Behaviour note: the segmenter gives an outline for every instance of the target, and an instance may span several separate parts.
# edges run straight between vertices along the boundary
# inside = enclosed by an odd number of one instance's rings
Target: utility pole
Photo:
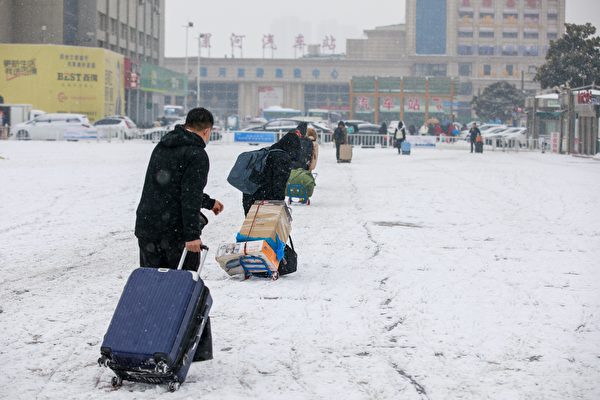
[[[184,71],[186,83],[189,83],[188,72],[188,36],[189,28],[193,27],[195,23],[191,22],[188,22],[187,25],[182,26],[186,29],[185,50],[185,71]],[[184,110],[187,114],[188,109],[187,106],[188,95],[188,91],[186,91],[184,97]],[[185,85],[186,87],[189,85]]]

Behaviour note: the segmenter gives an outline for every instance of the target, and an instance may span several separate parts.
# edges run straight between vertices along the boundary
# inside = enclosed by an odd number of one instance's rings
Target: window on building
[[[305,110],[314,109],[316,108],[334,110],[345,112],[349,111],[349,84],[306,84],[304,87]]]
[[[258,68],[256,68],[256,77],[259,78],[263,78],[264,76],[264,68],[260,67]]]
[[[526,56],[539,56],[539,47],[535,45],[531,45],[533,46],[524,46],[523,51],[523,55]]]
[[[150,35],[146,35],[146,46],[150,48],[152,48],[152,37]]]
[[[538,39],[539,37],[539,33],[537,32],[527,32],[527,31],[523,33],[523,38],[526,39]]]
[[[458,33],[458,37],[461,38],[472,38],[473,36],[473,31],[471,30],[466,31],[466,30],[464,31],[459,31]]]
[[[129,40],[131,41],[135,41],[136,37],[136,32],[135,28],[129,28],[130,32],[129,33]]]
[[[505,5],[506,8],[509,9],[513,9],[517,7],[517,0],[506,0]]]
[[[510,64],[507,65],[505,70],[507,75],[509,76],[513,76],[514,72],[514,65]]]
[[[144,36],[143,32],[138,32],[138,45],[143,46],[145,45],[145,34]]]
[[[504,12],[503,15],[503,22],[506,24],[516,24],[518,21],[518,13],[514,12]]]
[[[495,15],[494,13],[486,12],[482,12],[478,15],[480,15],[480,20],[482,24],[487,25],[492,25],[494,22]]]
[[[105,42],[101,40],[98,40],[98,44],[97,46],[101,48],[104,48],[105,46]]]
[[[481,30],[479,33],[479,37],[482,38],[494,38],[494,31],[492,30]]]
[[[218,76],[221,77],[226,77],[227,73],[227,69],[224,67],[220,67],[218,71]]]
[[[481,55],[494,55],[495,53],[495,47],[493,46],[479,46],[478,49],[478,54]]]
[[[518,47],[515,45],[507,44],[509,45],[502,45],[501,48],[501,54],[504,56],[517,56],[518,54]]]
[[[283,69],[281,68],[276,68],[275,71],[275,77],[278,78],[283,78]]]
[[[470,82],[460,82],[458,85],[457,92],[458,90],[458,95],[471,95],[473,92],[473,87],[472,82],[468,81]]]
[[[459,63],[458,68],[459,66],[459,76],[463,76],[467,77],[472,75],[472,64],[470,63]]]
[[[208,72],[207,67],[200,67],[200,76],[202,77],[206,77],[208,76]]]
[[[294,78],[298,78],[297,79],[301,78],[301,69],[299,68],[294,68],[293,72],[294,76]]]
[[[471,45],[465,45],[459,44],[457,49],[457,53],[460,55],[471,55],[474,53],[473,50],[473,46]]]
[[[447,76],[447,64],[415,64],[414,69],[416,76]]]
[[[556,32],[548,32],[547,35],[547,39],[550,40],[554,40],[558,39],[558,33]]]
[[[505,38],[518,38],[518,31],[508,31],[510,32],[505,31],[502,33],[502,37]]]
[[[121,24],[121,30],[120,35],[121,39],[125,39],[126,40],[128,36],[128,28],[126,24],[122,23]]]
[[[459,11],[459,18],[461,21],[462,22],[466,23],[470,23],[473,21],[474,15],[473,11]]]
[[[525,0],[525,8],[530,9],[536,9],[540,7],[540,0]]]
[[[483,66],[483,75],[486,76],[491,76],[491,65],[487,64],[486,64],[484,65]]]
[[[98,13],[99,17],[99,26],[100,30],[107,31],[108,29],[108,20],[106,15],[102,13]]]
[[[154,41],[154,50],[157,51],[159,50],[159,40],[155,38]]]
[[[213,114],[223,119],[230,115],[238,114],[238,83],[209,83],[200,81],[200,103],[209,109],[210,109]]]
[[[535,12],[537,13],[525,13],[523,17],[525,23],[528,24],[538,24],[539,22],[539,13]]]
[[[536,74],[537,72],[537,66],[533,65],[529,65],[528,68],[528,74]]]
[[[244,78],[245,76],[245,68],[238,68],[237,71],[237,77],[240,78]]]
[[[122,47],[120,47],[119,52],[119,53],[124,55],[127,56],[127,49]]]
[[[557,21],[558,19],[558,14],[555,12],[549,12],[547,16],[548,21]]]
[[[118,29],[118,23],[116,19],[112,18],[110,18],[110,33],[113,35],[117,35]]]

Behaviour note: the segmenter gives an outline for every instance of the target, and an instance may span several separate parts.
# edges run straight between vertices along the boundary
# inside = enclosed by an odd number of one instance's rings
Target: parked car
[[[281,119],[274,119],[270,121],[265,124],[256,126],[250,126],[244,129],[244,131],[269,132],[286,132],[297,127],[299,123],[303,122],[307,122],[308,127],[312,127],[318,133],[332,133],[332,130],[328,127],[319,123],[312,121],[305,121],[294,119],[283,118]]]
[[[122,132],[124,139],[131,139],[135,137],[138,131],[135,123],[127,116],[108,116],[97,121],[93,124],[98,130],[99,135],[104,138],[111,137],[118,137]]]
[[[14,138],[18,140],[65,140],[65,132],[82,132],[81,137],[89,137],[98,132],[92,128],[87,116],[81,114],[59,113],[47,113],[39,116],[29,121],[14,125],[11,129],[14,134]]]
[[[371,148],[380,145],[384,146],[387,145],[387,135],[380,135],[379,133],[380,125],[366,122],[359,123],[347,122],[346,126],[349,138],[349,143],[355,145],[359,145],[362,147],[367,147]]]
[[[518,146],[522,147],[527,145],[527,128],[523,127],[512,127],[514,128],[509,128],[504,131],[502,137],[503,141],[507,146],[512,147]]]

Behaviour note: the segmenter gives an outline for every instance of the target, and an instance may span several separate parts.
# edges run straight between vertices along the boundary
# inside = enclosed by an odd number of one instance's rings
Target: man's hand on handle
[[[216,216],[224,210],[224,206],[220,201],[216,200],[215,199],[214,207],[213,205],[212,211]]]
[[[201,251],[202,241],[199,239],[195,239],[197,240],[187,242],[185,243],[185,247],[188,251],[196,253],[198,253]]]

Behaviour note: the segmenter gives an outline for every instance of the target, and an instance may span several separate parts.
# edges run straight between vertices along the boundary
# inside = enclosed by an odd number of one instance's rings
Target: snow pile
[[[600,172],[596,161],[548,154],[487,152],[483,154],[415,148],[411,156],[398,156],[394,149],[355,149],[352,164],[336,164],[333,147],[321,148],[316,189],[310,207],[293,206],[293,237],[299,257],[299,272],[275,281],[229,279],[213,259],[218,243],[233,240],[243,217],[240,195],[224,180],[237,155],[248,146],[210,144],[211,170],[207,192],[225,203],[225,213],[211,219],[203,238],[213,249],[202,274],[214,297],[212,319],[215,360],[193,365],[186,383],[168,398],[251,399],[595,399],[600,398],[600,213],[598,209]],[[0,379],[1,397],[29,399],[163,398],[166,387],[127,383],[115,392],[110,384],[111,372],[96,365],[100,344],[128,275],[137,264],[137,244],[132,230],[151,143],[0,142],[0,302],[0,351],[5,367]]]

